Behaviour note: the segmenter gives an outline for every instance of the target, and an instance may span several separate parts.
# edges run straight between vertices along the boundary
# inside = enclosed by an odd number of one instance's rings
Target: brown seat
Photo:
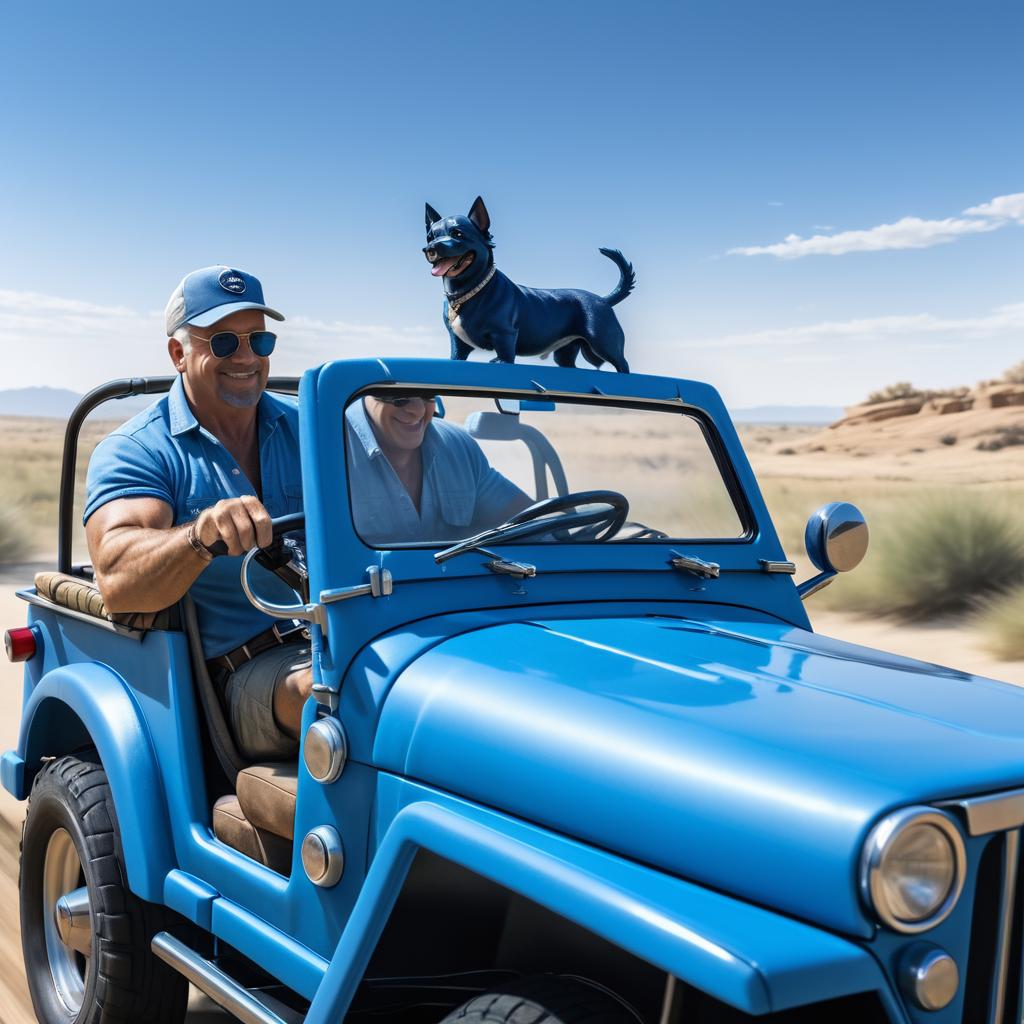
[[[286,876],[291,872],[292,844],[289,840],[254,826],[246,817],[236,796],[228,795],[218,799],[213,808],[212,822],[214,834],[218,839],[247,856]]]
[[[35,582],[37,594],[62,607],[101,619],[140,630],[157,629],[179,629],[177,609],[173,608],[153,613],[108,613],[101,593],[94,581],[53,571],[36,573]]]
[[[240,771],[236,778],[237,795],[224,796],[217,800],[213,808],[212,821],[215,836],[229,846],[284,875],[290,874],[297,787],[297,762],[254,765]]]
[[[297,785],[297,762],[254,765],[241,771],[236,778],[237,798],[245,818],[257,828],[289,840],[293,839]]]

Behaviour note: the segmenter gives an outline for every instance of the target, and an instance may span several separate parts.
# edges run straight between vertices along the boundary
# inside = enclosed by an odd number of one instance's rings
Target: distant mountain
[[[66,420],[83,396],[70,390],[48,387],[29,387],[17,389],[0,390],[0,416],[45,417]],[[105,419],[127,419],[151,403],[156,398],[147,396],[135,399],[124,399],[107,403],[94,414]]]
[[[744,423],[784,424],[830,424],[844,417],[845,411],[843,407],[822,406],[781,406],[763,406],[731,409],[730,413],[734,421]]]
[[[0,390],[0,416],[34,416],[66,419],[83,396],[70,390],[47,387],[31,387],[18,389]],[[843,407],[821,406],[790,406],[781,405],[731,409],[730,413],[736,422],[749,423],[829,424],[842,418],[845,414]],[[142,397],[135,399],[125,399],[108,403],[94,414],[107,419],[127,419],[152,402],[153,397]]]

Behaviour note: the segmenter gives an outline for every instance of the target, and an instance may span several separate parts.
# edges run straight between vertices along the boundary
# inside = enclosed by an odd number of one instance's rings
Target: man
[[[266,330],[266,316],[282,322],[283,316],[265,304],[260,282],[250,274],[219,265],[188,274],[172,295],[165,312],[169,355],[179,375],[168,395],[102,440],[90,460],[84,516],[89,550],[100,589],[109,612],[154,612],[173,604],[190,590],[196,606],[204,650],[215,683],[221,687],[233,731],[243,753],[254,761],[284,759],[295,754],[303,705],[312,688],[310,648],[278,634],[271,619],[250,605],[239,584],[240,556],[253,546],[271,543],[271,518],[302,509],[297,410],[294,403],[264,392],[276,336]],[[273,600],[295,600],[270,593],[271,576],[261,591]],[[213,557],[226,547],[227,557]]]
[[[378,546],[456,540],[497,525],[532,502],[526,494],[491,466],[477,442],[459,427],[433,419],[436,407],[434,397],[382,392],[354,402],[346,411],[350,484],[355,529],[366,543]]]
[[[297,410],[292,402],[264,392],[276,337],[265,329],[265,317],[285,318],[265,304],[261,284],[253,275],[217,265],[188,274],[172,295],[165,313],[169,355],[179,375],[169,394],[99,443],[90,461],[84,517],[88,544],[98,584],[109,612],[157,612],[192,592],[211,677],[223,695],[234,735],[244,755],[254,761],[283,760],[296,753],[302,709],[312,686],[310,647],[275,629],[275,622],[251,606],[239,584],[240,556],[253,546],[271,543],[271,518],[302,509]],[[434,400],[390,396],[368,399],[350,408],[349,427],[357,432],[362,460],[354,472],[357,529],[362,511],[381,498],[404,518],[395,526],[381,517],[379,534],[392,542],[434,538],[483,519],[490,526],[530,503],[526,495],[490,467],[476,442],[457,427],[431,424]],[[276,577],[258,581],[258,591],[277,603],[294,603],[291,593],[273,593]],[[214,558],[218,547],[226,547],[227,557]]]

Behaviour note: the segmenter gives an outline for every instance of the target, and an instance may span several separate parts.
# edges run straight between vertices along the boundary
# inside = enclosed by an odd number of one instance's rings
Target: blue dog
[[[443,218],[426,203],[427,244],[423,250],[435,276],[443,277],[446,298],[443,317],[451,339],[451,358],[465,361],[474,348],[496,352],[496,361],[512,363],[517,355],[542,356],[552,353],[559,366],[573,367],[580,351],[595,368],[607,361],[623,374],[629,370],[624,354],[624,333],[611,307],[631,293],[636,279],[631,265],[618,250],[599,249],[620,268],[620,281],[612,293],[604,297],[582,290],[566,289],[545,290],[518,286],[494,266],[489,214],[481,197],[477,197],[468,215]]]

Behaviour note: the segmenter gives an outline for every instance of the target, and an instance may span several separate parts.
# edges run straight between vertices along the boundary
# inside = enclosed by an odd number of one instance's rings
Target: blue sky
[[[287,314],[273,369],[293,373],[330,358],[364,354],[447,354],[439,286],[422,258],[424,200],[445,213],[465,210],[480,192],[491,210],[498,266],[521,284],[611,290],[617,274],[596,248],[620,247],[637,267],[638,290],[618,308],[634,369],[708,379],[736,405],[848,403],[897,378],[935,387],[975,382],[1024,359],[1024,133],[1022,129],[1024,6],[1009,2],[883,2],[549,3],[505,5],[351,4],[69,3],[7,5],[0,79],[0,225],[0,338],[6,353],[0,388],[46,383],[83,390],[109,377],[168,371],[159,312],[181,275],[198,266],[225,262],[261,276],[269,301]]]

